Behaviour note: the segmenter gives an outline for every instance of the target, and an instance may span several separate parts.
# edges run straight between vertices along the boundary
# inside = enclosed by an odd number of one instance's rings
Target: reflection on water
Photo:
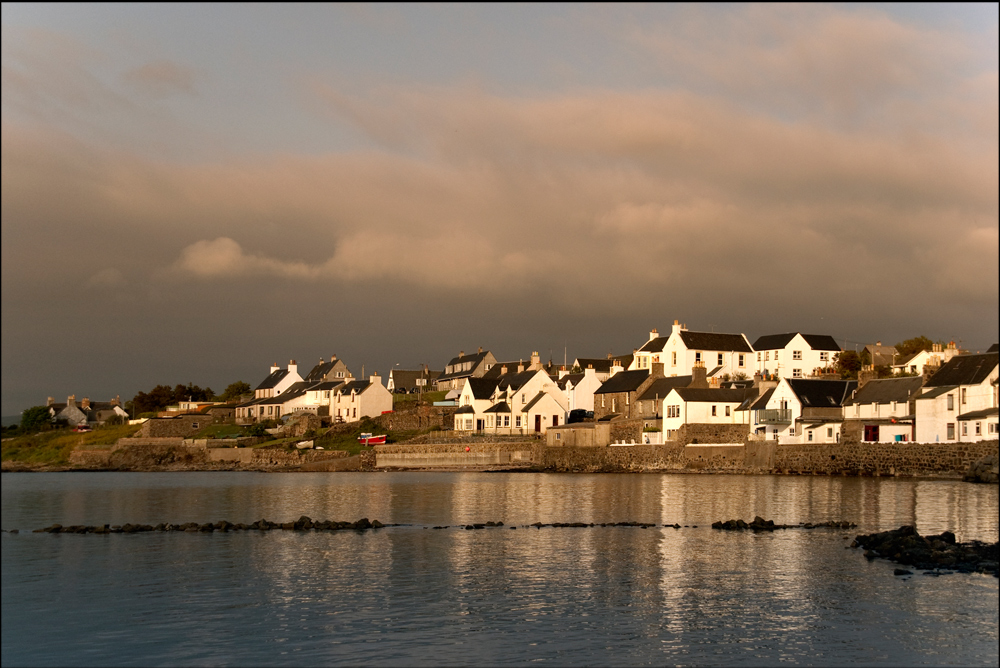
[[[261,474],[199,473],[195,474],[3,474],[2,528],[28,530],[56,522],[69,524],[292,520],[303,514],[319,519],[353,520],[363,516],[406,526],[362,533],[264,532],[88,536],[33,534],[3,535],[3,665],[349,664],[404,665],[506,664],[539,661],[557,665],[667,663],[727,665],[820,664],[997,664],[997,580],[981,575],[894,578],[891,563],[866,561],[857,550],[844,550],[853,534],[915,524],[922,534],[954,530],[961,540],[997,540],[997,488],[952,482],[818,477],[433,473]],[[852,520],[857,531],[793,530],[758,535],[713,531],[711,521],[757,515],[784,523]],[[530,522],[615,522],[628,520],[684,525],[688,528],[531,528]],[[503,520],[502,528],[466,532],[459,524]]]

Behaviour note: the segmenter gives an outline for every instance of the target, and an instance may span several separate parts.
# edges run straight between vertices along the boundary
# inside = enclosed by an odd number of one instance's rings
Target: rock
[[[912,575],[912,571],[907,570],[905,569],[898,568],[894,569],[894,576],[911,575]]]

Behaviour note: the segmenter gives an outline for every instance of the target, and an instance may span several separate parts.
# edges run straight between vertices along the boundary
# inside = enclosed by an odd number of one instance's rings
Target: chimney
[[[587,368],[584,371],[585,376],[587,376],[592,377],[596,375],[596,372],[592,364],[588,364]]]
[[[48,406],[52,406],[54,403],[54,397],[49,396],[48,398],[47,396],[47,401],[46,405]]]
[[[336,354],[332,354],[330,360],[331,362],[335,362],[338,359]]]
[[[649,336],[649,340],[651,341],[658,337],[658,333],[657,328],[654,328],[650,331]]]
[[[459,356],[460,358],[465,356],[464,354],[464,350],[462,350],[461,352],[460,350]]]
[[[86,410],[90,408],[90,401],[88,397],[84,397],[81,401],[81,408]]]
[[[277,364],[276,362],[271,365],[270,372],[273,373],[279,370],[280,368]]]
[[[876,348],[880,348],[882,345],[881,341],[880,340],[876,342]]]
[[[120,396],[121,395],[116,395],[109,403],[113,406],[119,406],[121,405]]]
[[[932,344],[932,352],[938,353],[943,352],[942,349],[942,345],[937,343],[933,343],[935,344]]]
[[[720,385],[719,378],[715,376],[713,376],[709,381],[709,386],[714,389],[718,389]]]
[[[609,352],[607,355],[607,359],[610,360],[612,359],[612,353]]]
[[[874,365],[867,365],[858,374],[858,389],[860,389],[876,377],[876,373],[874,370]]]
[[[533,351],[531,355],[531,363],[529,369],[534,370],[540,369],[542,367],[539,354],[537,351]]]
[[[379,375],[376,372],[369,375],[369,383],[372,384],[381,384],[381,380]]]
[[[293,359],[289,361],[288,369],[289,373],[297,373],[297,365],[296,361]]]
[[[522,373],[525,369],[522,358],[520,361],[519,359],[518,369],[518,373]]]
[[[661,378],[665,376],[664,369],[664,363],[660,362],[655,362],[651,364],[651,371],[650,373],[651,377]]]
[[[480,345],[478,348],[478,352],[480,355],[483,351],[482,347]]]
[[[624,367],[616,360],[615,360],[612,365],[610,369],[610,376],[613,376],[618,373],[623,371]]]
[[[75,407],[75,395],[69,395],[67,399],[67,407]]]
[[[501,373],[502,375],[506,375],[508,372],[508,368],[506,365],[502,365],[501,368]]]
[[[672,335],[675,334],[679,333],[681,331],[682,327],[679,323],[679,321],[675,319],[673,323],[672,330]]]
[[[954,341],[953,340],[949,342],[948,347],[949,350],[953,350],[956,349],[956,345]]]
[[[320,365],[323,365],[324,363],[324,361],[322,357],[320,357],[319,362]]]
[[[696,362],[692,368],[692,380],[688,387],[695,388],[708,388],[709,384],[707,380],[707,371],[703,362]]]

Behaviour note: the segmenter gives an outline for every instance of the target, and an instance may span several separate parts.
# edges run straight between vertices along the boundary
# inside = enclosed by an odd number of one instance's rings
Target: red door
[[[541,431],[541,415],[536,415],[535,418],[535,432],[537,433]]]

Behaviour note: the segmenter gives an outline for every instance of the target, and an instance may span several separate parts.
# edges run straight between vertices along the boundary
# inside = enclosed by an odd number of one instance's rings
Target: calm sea
[[[984,575],[894,577],[892,563],[865,560],[859,550],[845,549],[854,535],[913,523],[922,534],[953,530],[960,540],[998,540],[998,487],[953,482],[809,477],[635,474],[615,475],[485,473],[56,473],[2,475],[2,527],[20,534],[2,533],[2,666],[347,665],[497,665],[539,663],[554,665],[998,665],[998,580]],[[369,519],[411,525],[364,532],[151,533],[128,535],[49,535],[29,532],[50,524],[291,521],[301,516],[337,520]],[[852,520],[857,530],[790,530],[761,534],[714,531],[710,522],[758,515],[782,523]],[[528,528],[532,522],[623,522],[689,525],[683,528]],[[466,531],[456,525],[502,520],[503,528]]]

